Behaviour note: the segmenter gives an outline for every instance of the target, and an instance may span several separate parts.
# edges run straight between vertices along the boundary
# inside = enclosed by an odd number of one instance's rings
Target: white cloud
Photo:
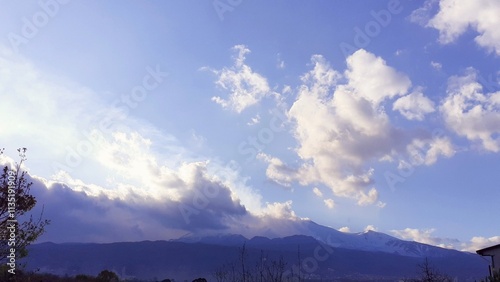
[[[207,169],[207,162],[194,162],[183,164],[175,169],[151,166],[152,172],[142,178],[157,178],[157,181],[145,180],[149,185],[136,185],[117,183],[108,188],[93,184],[88,184],[81,180],[73,178],[62,171],[54,181],[38,177],[31,178],[34,183],[32,191],[40,204],[45,206],[44,215],[52,221],[51,227],[41,240],[60,242],[76,241],[81,242],[100,242],[154,240],[177,238],[189,232],[206,234],[223,232],[236,233],[250,236],[261,235],[279,236],[296,234],[297,226],[289,222],[299,220],[292,208],[292,201],[268,203],[251,212],[239,199],[240,189],[228,181],[231,177],[225,172],[220,174],[225,175],[222,179]],[[41,205],[35,207],[35,213],[40,211]],[[2,163],[8,161],[8,157],[2,157]],[[161,193],[162,189],[170,193]],[[163,170],[170,173],[159,173]]]
[[[408,240],[418,242],[435,246],[443,248],[461,250],[475,253],[479,249],[500,243],[500,236],[496,236],[488,238],[482,237],[474,237],[468,242],[460,242],[458,239],[437,237],[432,234],[437,230],[433,228],[428,229],[406,228],[402,230],[391,230],[391,233],[400,238],[404,240]]]
[[[500,2],[496,0],[479,0],[471,1],[449,0],[439,0],[439,12],[425,24],[426,26],[434,28],[438,30],[440,34],[439,39],[440,43],[447,44],[453,42],[470,28],[474,29],[479,34],[475,39],[476,43],[490,51],[500,55],[500,29],[497,28],[500,26],[500,19],[498,16],[500,13]],[[416,18],[418,18],[417,14],[414,13]]]
[[[394,54],[397,56],[403,55],[402,54],[406,51],[399,49],[397,50],[396,50]]]
[[[405,117],[410,120],[418,120],[420,121],[424,119],[425,115],[431,113],[435,111],[434,104],[430,99],[426,97],[420,92],[414,92],[396,100],[393,105],[393,109],[398,111]]]
[[[208,169],[209,162],[186,162],[175,168],[169,168],[159,165],[152,156],[149,146],[139,153],[147,155],[144,160],[138,159],[139,165],[149,166],[150,172],[143,170],[128,176],[126,183],[114,183],[109,187],[86,183],[62,171],[57,175],[57,179],[49,180],[39,177],[31,179],[34,183],[32,190],[39,203],[34,212],[40,212],[41,205],[45,206],[45,216],[52,221],[51,228],[42,236],[41,241],[68,242],[101,242],[155,240],[177,238],[189,232],[204,234],[227,232],[252,236],[261,235],[273,237],[289,236],[300,233],[301,225],[290,223],[302,220],[293,211],[291,201],[260,204],[261,198],[255,199],[257,203],[245,202],[239,199],[257,196],[254,191],[244,191],[238,181],[233,181],[234,171],[229,167]],[[125,135],[116,137],[122,142],[131,142],[125,147],[134,151],[134,147],[148,141],[136,136]],[[114,166],[121,166],[129,156],[125,155],[117,159],[104,158]],[[133,168],[129,171],[122,167],[116,169],[120,175],[130,173],[137,168]],[[7,156],[2,156],[0,160],[2,164],[11,161]],[[140,181],[134,178],[139,176],[143,173]],[[132,186],[131,182],[138,183]]]
[[[152,180],[149,181],[153,187],[117,184],[108,188],[93,184],[87,184],[80,180],[71,178],[68,174],[61,173],[58,179],[50,181],[39,177],[32,178],[34,185],[31,190],[39,204],[35,209],[40,209],[44,205],[44,215],[52,221],[47,233],[41,239],[59,242],[69,241],[90,242],[104,242],[155,239],[175,238],[190,231],[203,230],[224,230],[235,225],[239,218],[247,216],[252,217],[238,199],[233,199],[231,188],[211,178],[207,171],[204,163],[188,163],[166,175],[156,175],[162,182],[154,185]],[[167,193],[161,193],[161,189],[176,191],[178,196],[172,197]]]
[[[335,203],[333,199],[325,199],[324,202],[325,206],[329,208],[329,209],[333,209],[335,207]]]
[[[397,237],[405,240],[409,240],[445,248],[454,249],[471,252],[475,253],[477,250],[494,245],[500,244],[500,236],[493,236],[488,238],[479,236],[473,237],[470,241],[466,242],[460,242],[459,240],[451,238],[444,238],[433,236],[433,233],[437,230],[433,228],[429,229],[421,229],[408,228],[401,230],[391,230],[391,233]]]
[[[405,240],[409,240],[418,242],[428,244],[434,245],[436,240],[430,235],[436,230],[434,229],[425,229],[421,230],[419,229],[405,228],[407,229],[399,230],[391,230],[391,233],[400,238]]]
[[[463,243],[461,245],[461,250],[463,251],[467,251],[475,253],[478,250],[495,245],[500,244],[500,236],[496,236],[490,237],[489,238],[477,236],[478,237],[474,237],[469,241],[471,242]]]
[[[287,166],[279,159],[275,157],[270,156],[263,153],[258,153],[257,158],[266,162],[269,164],[266,170],[266,176],[270,179],[279,184],[286,187],[289,187],[293,181],[297,181],[299,178],[299,172]]]
[[[298,220],[299,219],[296,215],[292,208],[292,202],[290,199],[289,201],[283,202],[266,203],[266,207],[262,210],[261,216],[269,216],[273,218],[280,219]]]
[[[375,226],[371,225],[367,225],[364,230],[364,232],[373,231],[377,231],[377,228]]]
[[[435,7],[435,4],[437,4],[439,0],[426,0],[421,8],[419,8],[415,10],[411,13],[409,17],[410,21],[418,24],[424,26],[428,23],[432,16],[433,15],[431,15]]]
[[[292,90],[291,86],[287,85],[284,85],[282,90],[282,94],[284,95],[292,93]]]
[[[350,228],[348,227],[342,227],[338,229],[340,232],[349,233],[351,232]]]
[[[251,126],[254,125],[259,124],[261,119],[260,115],[258,113],[256,116],[252,117],[250,121],[246,124]]]
[[[442,69],[442,64],[438,62],[431,61],[430,65],[436,70],[439,71]]]
[[[412,83],[407,76],[388,66],[381,57],[377,57],[370,53],[364,50],[359,50],[351,56],[347,58],[347,62],[348,68],[346,72],[346,76],[349,82],[348,86],[355,91],[358,96],[372,102],[373,106],[377,106],[384,100],[399,95],[405,94]]]
[[[252,187],[247,185],[247,181],[251,178],[241,175],[239,166],[236,162],[232,161],[223,165],[216,162],[210,162],[207,168],[208,174],[212,176],[212,180],[219,182],[230,188],[234,199],[239,199],[240,201],[251,214],[260,214],[265,205],[262,202],[262,195]]]
[[[323,193],[316,187],[313,188],[313,193],[317,196],[321,198],[322,196],[323,198]]]
[[[295,125],[294,134],[300,146],[295,150],[303,162],[298,168],[291,168],[278,158],[269,156],[263,160],[269,163],[266,174],[271,179],[283,185],[296,181],[303,185],[322,183],[331,189],[334,195],[356,199],[359,205],[377,204],[378,193],[374,184],[374,169],[367,164],[371,161],[393,156],[397,154],[407,154],[405,144],[411,143],[411,135],[391,125],[390,119],[386,112],[384,102],[406,94],[411,84],[408,78],[386,64],[384,60],[364,50],[359,50],[346,59],[348,67],[343,75],[331,68],[324,58],[318,55],[312,57],[313,69],[302,76],[303,85],[298,88],[298,96],[288,112],[289,117]],[[378,202],[379,207],[384,207],[384,203]],[[343,79],[347,81],[343,84],[339,83]],[[419,111],[429,111],[425,108]],[[425,140],[429,138],[420,137]]]
[[[473,237],[470,241],[466,242],[462,242],[457,239],[451,238],[445,238],[434,236],[436,229],[432,228],[428,229],[406,228],[402,230],[391,230],[391,233],[395,236],[404,240],[409,240],[444,248],[453,249],[475,253],[477,250],[494,245],[500,244],[500,236],[493,236],[488,238],[479,236]]]
[[[407,145],[407,150],[410,156],[411,165],[430,165],[434,164],[437,160],[439,156],[447,157],[448,158],[453,156],[456,152],[453,145],[448,137],[436,137],[432,139],[414,139],[411,143]]]
[[[212,70],[218,77],[216,84],[223,89],[229,91],[229,96],[227,100],[217,96],[211,98],[213,101],[219,104],[224,108],[240,113],[247,108],[258,103],[263,97],[279,94],[272,92],[265,78],[261,75],[253,71],[249,66],[245,64],[245,55],[251,51],[245,45],[237,45],[232,48],[237,54],[234,59],[234,65],[229,68],[224,68],[221,70]]]
[[[494,152],[500,152],[500,137],[497,136],[500,132],[500,91],[492,93],[483,93],[483,87],[477,81],[477,72],[470,68],[464,76],[454,76],[449,79],[448,83],[447,96],[442,102],[440,110],[448,127],[456,133],[467,138],[472,141],[478,141],[484,149]]]
[[[369,193],[361,192],[360,193],[360,197],[359,195],[358,204],[361,205],[367,205],[375,203],[378,198],[378,192],[375,188],[371,188],[368,192]]]
[[[285,63],[283,59],[282,60],[281,55],[282,54],[278,53],[277,58],[277,68],[280,69],[284,69],[285,67]]]

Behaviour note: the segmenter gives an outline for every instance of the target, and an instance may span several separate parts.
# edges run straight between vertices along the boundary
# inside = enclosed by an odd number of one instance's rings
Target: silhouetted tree
[[[406,279],[403,281],[410,282],[449,282],[453,281],[453,279],[447,275],[443,274],[436,269],[432,266],[431,265],[428,259],[429,258],[425,258],[424,262],[420,264],[417,265],[418,268],[420,273],[420,277],[416,279]]]
[[[20,161],[12,167],[5,165],[0,176],[0,263],[4,264],[5,261],[10,262],[9,256],[13,256],[11,251],[14,250],[16,260],[27,255],[26,247],[37,239],[44,231],[45,226],[49,224],[49,220],[42,220],[43,210],[39,218],[36,220],[31,216],[27,219],[25,214],[34,208],[37,202],[34,196],[30,194],[30,188],[33,182],[28,182],[26,172],[21,170],[22,163],[26,161],[26,148],[19,148],[18,150]],[[4,149],[0,149],[0,155],[3,154]]]
[[[78,281],[95,281],[95,277],[94,277],[87,275],[81,274],[79,274],[75,276],[75,280]]]
[[[193,282],[206,282],[208,281],[204,278],[198,278],[192,281]]]
[[[231,262],[216,269],[216,271],[212,274],[217,282],[244,282],[242,281],[251,282],[273,282],[296,281],[293,277],[287,276],[285,269],[287,264],[282,256],[277,259],[272,259],[261,250],[260,256],[257,262],[256,260],[254,269],[247,264],[247,260],[249,254],[245,244],[239,250],[239,255],[236,264],[235,262]]]
[[[284,257],[280,256],[279,260],[273,260],[270,264],[266,264],[265,269],[266,267],[266,277],[265,281],[275,282],[279,282],[283,281],[283,275],[285,271],[286,263],[283,258]]]
[[[246,260],[247,256],[246,249],[246,243],[244,243],[242,248],[240,250],[240,260],[242,272],[241,275],[242,280],[240,281],[246,282],[247,280],[247,276],[248,274],[246,268]]]
[[[496,272],[492,274],[494,275],[492,276],[490,276],[480,282],[500,282],[500,272]]]
[[[446,275],[441,273],[436,269],[429,264],[428,258],[425,258],[424,262],[421,264],[419,266],[421,273],[421,281],[424,282],[449,282],[453,281],[450,277]]]
[[[229,271],[227,270],[225,265],[222,266],[216,269],[213,275],[217,282],[222,282],[229,281]]]
[[[117,274],[111,271],[107,270],[104,270],[100,272],[97,277],[97,281],[102,282],[118,282],[119,280],[119,278]]]

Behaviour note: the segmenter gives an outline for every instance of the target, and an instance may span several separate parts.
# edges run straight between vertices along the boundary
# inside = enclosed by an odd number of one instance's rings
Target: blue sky
[[[308,219],[349,233],[373,229],[405,239],[468,250],[500,242],[500,234],[493,216],[499,213],[500,153],[500,33],[497,28],[500,5],[496,0],[466,1],[439,0],[417,1],[149,1],[0,1],[0,109],[3,163],[16,158],[16,147],[29,147],[26,167],[34,178],[34,191],[52,222],[41,241],[113,241],[175,238],[188,232],[238,232],[249,236],[276,225],[276,234],[284,234],[280,224]]]

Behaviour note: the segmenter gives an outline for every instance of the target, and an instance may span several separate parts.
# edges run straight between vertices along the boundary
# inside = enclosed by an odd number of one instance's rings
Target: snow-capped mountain
[[[338,230],[317,224],[312,221],[302,223],[306,225],[309,232],[307,235],[311,236],[318,240],[334,247],[338,247],[350,249],[369,251],[377,251],[415,257],[441,257],[449,254],[451,250],[412,241],[405,241],[380,232],[370,231],[355,233],[347,233],[338,231]]]
[[[428,258],[432,266],[459,281],[473,281],[487,274],[488,262],[477,255],[398,239],[383,233],[371,231],[358,233],[346,233],[306,220],[290,221],[285,225],[274,225],[262,230],[253,230],[265,236],[245,236],[238,234],[212,234],[202,233],[185,235],[178,239],[167,241],[122,242],[105,244],[63,244],[43,243],[30,246],[30,255],[28,259],[30,270],[38,269],[60,275],[95,274],[104,269],[110,269],[124,277],[131,277],[150,280],[156,277],[179,277],[186,279],[193,275],[209,277],[218,269],[241,264],[242,245],[246,245],[245,259],[249,266],[262,265],[262,261],[276,262],[281,257],[288,273],[302,273],[308,277],[330,281],[346,279],[352,281],[396,281],[402,278],[418,276],[418,265]]]
[[[443,257],[449,255],[453,252],[461,253],[459,251],[446,249],[417,242],[402,240],[380,232],[371,231],[356,233],[349,233],[341,232],[335,229],[321,225],[309,220],[300,220],[298,221],[290,221],[283,225],[279,226],[271,226],[263,230],[256,232],[261,236],[271,238],[281,238],[296,235],[303,235],[312,237],[321,242],[336,248],[389,253],[412,257]],[[221,245],[240,245],[248,239],[242,235],[228,234],[188,234],[175,241],[187,242],[191,243],[196,242]]]

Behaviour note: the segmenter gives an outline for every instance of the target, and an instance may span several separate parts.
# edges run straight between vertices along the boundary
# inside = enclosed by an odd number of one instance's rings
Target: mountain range
[[[152,241],[109,243],[66,243],[58,244],[47,242],[30,246],[27,264],[28,269],[63,275],[89,274],[94,275],[104,269],[112,270],[122,278],[152,281],[173,278],[177,281],[192,280],[198,277],[204,277],[211,281],[216,281],[216,272],[240,272],[242,261],[246,266],[247,271],[257,272],[264,264],[277,270],[278,261],[282,263],[281,271],[290,276],[299,274],[304,279],[317,279],[317,281],[351,280],[356,281],[397,281],[402,278],[418,277],[419,273],[418,265],[426,259],[434,269],[459,281],[472,281],[484,278],[488,271],[488,262],[476,254],[441,248],[416,242],[401,240],[383,233],[371,231],[356,233],[346,233],[306,220],[296,222],[296,235],[279,237],[273,236],[256,236],[249,239],[239,234],[188,234],[177,239],[166,241]]]
[[[369,231],[357,233],[348,233],[339,231],[335,229],[318,224],[310,220],[301,220],[299,221],[290,221],[290,226],[287,228],[270,228],[261,231],[262,237],[277,238],[281,238],[296,235],[303,235],[312,237],[318,241],[336,248],[342,248],[346,249],[388,253],[412,257],[443,257],[448,255],[452,252],[459,252],[434,246],[415,242],[402,240],[383,233],[373,231]],[[198,242],[203,243],[221,245],[231,245],[234,243],[241,246],[247,239],[241,235],[215,234],[216,235],[198,234],[194,234],[190,233],[176,240],[181,242],[192,243]],[[277,229],[282,230],[280,233]]]

